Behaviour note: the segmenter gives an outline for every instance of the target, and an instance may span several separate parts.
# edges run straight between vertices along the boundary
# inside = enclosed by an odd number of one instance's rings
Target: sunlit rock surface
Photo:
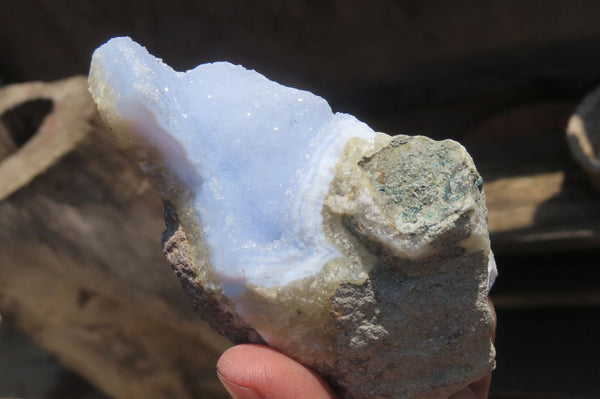
[[[488,373],[494,367],[494,349],[490,340],[492,316],[485,296],[496,272],[489,246],[482,181],[465,149],[453,141],[436,142],[424,137],[390,136],[373,132],[367,125],[346,114],[333,113],[325,100],[305,91],[284,87],[255,72],[226,63],[203,64],[185,73],[176,72],[128,38],[116,38],[95,51],[92,61],[89,88],[104,119],[124,148],[137,158],[142,169],[155,181],[165,201],[167,228],[163,238],[165,253],[196,310],[220,332],[235,342],[264,342],[316,369],[330,381],[341,396],[352,398],[438,398],[447,396]]]

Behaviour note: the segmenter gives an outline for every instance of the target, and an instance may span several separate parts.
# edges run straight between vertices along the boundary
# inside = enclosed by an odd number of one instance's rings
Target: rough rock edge
[[[173,205],[165,200],[165,219],[168,227],[163,236],[164,250],[170,264],[180,279],[182,286],[195,310],[220,333],[236,344],[251,342],[266,344],[259,333],[235,314],[234,305],[217,287],[202,282],[193,261],[194,256]],[[343,218],[344,225],[368,247],[378,255],[380,260],[363,284],[341,283],[330,298],[330,318],[334,331],[322,333],[329,336],[338,336],[340,331],[351,331],[364,330],[381,331],[381,326],[371,321],[364,325],[365,320],[355,318],[356,306],[344,309],[344,298],[352,298],[352,304],[362,303],[373,311],[373,316],[377,318],[382,307],[378,302],[384,294],[373,288],[376,280],[381,285],[382,281],[378,279],[390,280],[390,276],[396,275],[396,280],[406,278],[402,271],[395,270],[397,262],[406,263],[411,260],[400,259],[383,246],[360,232],[351,216],[347,215]],[[479,364],[466,365],[464,370],[457,374],[450,371],[448,375],[440,377],[435,386],[426,381],[421,381],[406,387],[402,398],[435,398],[450,394],[474,380],[483,376],[494,368],[494,348],[489,342],[492,321],[488,307],[484,323],[478,330],[479,335],[470,339],[478,342]],[[362,350],[355,358],[336,357],[335,364],[322,363],[308,364],[322,374],[335,389],[340,397],[349,399],[372,397],[375,387],[370,385],[369,373],[355,366],[369,363],[370,350]],[[478,250],[467,253],[455,245],[469,235],[465,233],[452,239],[443,246],[438,246],[429,259],[419,258],[420,262],[429,263],[432,268],[439,267],[443,259],[453,259],[459,263],[483,264],[487,254]],[[467,209],[457,219],[456,227],[446,233],[453,236],[458,230],[470,231],[469,223],[472,217],[473,209]],[[479,301],[483,301],[487,292],[483,283],[477,288]],[[340,353],[347,353],[348,342],[337,340]],[[468,346],[454,348],[456,352],[469,353]],[[364,157],[359,166],[363,167],[370,158]],[[388,304],[388,309],[394,309],[393,304]],[[472,263],[472,257],[481,258]],[[353,340],[357,335],[348,334]],[[484,315],[487,309],[479,309]],[[430,139],[418,138],[432,143]],[[479,201],[485,198],[482,192]],[[295,357],[283,348],[278,348]],[[477,214],[478,219],[486,216]],[[391,148],[398,145],[391,142]],[[456,333],[462,336],[465,331]],[[485,267],[480,273],[486,273]]]
[[[395,217],[401,214],[402,207],[390,218],[389,207],[367,170],[361,170],[354,157],[358,153],[365,155],[365,147],[355,146],[352,160],[341,173],[337,202],[326,199],[324,206],[324,227],[330,238],[338,245],[347,261],[332,260],[316,275],[276,289],[253,287],[232,300],[224,296],[217,277],[208,262],[208,249],[204,241],[199,218],[193,207],[192,194],[164,165],[161,152],[128,133],[129,127],[117,119],[112,127],[118,129],[121,143],[132,152],[143,170],[156,182],[163,199],[170,202],[166,207],[167,230],[163,239],[165,252],[191,302],[202,317],[235,343],[264,341],[329,377],[346,398],[435,398],[449,394],[489,371],[493,364],[493,348],[489,342],[491,318],[485,297],[487,293],[487,264],[482,264],[489,254],[489,240],[486,235],[482,196],[470,197],[460,190],[461,206],[450,205],[454,216],[445,221],[445,208],[432,209],[434,224],[418,223],[412,226]],[[411,333],[398,336],[404,326],[395,313],[396,301],[391,299],[377,314],[377,306],[364,318],[356,311],[359,304],[366,303],[366,310],[381,303],[379,296],[394,295],[395,292],[377,291],[375,277],[380,270],[398,270],[397,264],[405,260],[409,270],[400,271],[412,279],[453,276],[454,269],[448,265],[450,257],[462,260],[471,256],[480,256],[479,261],[465,264],[477,267],[478,274],[460,274],[472,289],[475,279],[477,301],[460,304],[452,321],[461,328],[473,320],[464,321],[460,315],[464,307],[474,310],[472,302],[480,306],[472,313],[481,316],[478,334],[486,339],[484,351],[478,346],[478,355],[485,357],[483,367],[468,367],[450,380],[430,373],[431,351],[427,342],[423,342],[430,330],[419,336],[421,347],[421,370],[431,378],[425,382],[406,374],[413,368]],[[429,294],[425,291],[414,304],[426,315],[412,313],[408,324],[418,326],[453,317],[442,310],[430,314],[426,311],[437,306],[427,302]],[[435,142],[428,139],[403,136],[378,147],[378,151],[401,146],[413,140],[425,147]],[[461,146],[448,160],[451,164],[457,160],[461,165],[473,170],[472,161]],[[455,217],[463,218],[471,223],[458,223],[458,239],[434,245],[445,232],[455,232],[457,228]],[[428,190],[429,183],[422,178],[420,169],[405,160],[403,165],[412,170],[423,189]],[[410,264],[411,260],[435,257],[446,256],[430,263]],[[401,175],[405,170],[392,166],[396,161],[393,157],[388,160],[391,169]],[[395,339],[409,338],[409,344],[398,348]],[[311,325],[311,330],[296,331],[300,325]],[[390,374],[387,368],[399,365],[403,366]],[[451,367],[464,358],[449,359]],[[350,306],[343,306],[344,298],[350,298]],[[111,122],[109,97],[107,122]],[[380,281],[384,285],[390,281],[387,275]],[[349,351],[356,349],[359,355],[353,357]],[[452,280],[444,289],[454,288]],[[426,291],[431,281],[422,284]],[[393,332],[387,342],[384,335]]]
[[[192,257],[192,251],[188,243],[186,234],[181,227],[176,211],[170,202],[164,201],[166,229],[162,235],[163,250],[169,264],[179,279],[188,300],[195,311],[218,332],[236,344],[245,343],[255,343],[267,345],[254,328],[250,327],[229,310],[234,307],[227,298],[214,292],[209,289],[205,289],[204,285],[194,267]]]

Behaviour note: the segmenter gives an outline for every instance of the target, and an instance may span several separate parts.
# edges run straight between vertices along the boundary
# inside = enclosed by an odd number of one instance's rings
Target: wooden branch
[[[85,77],[76,77],[51,84],[33,83],[10,86],[0,90],[0,312],[4,319],[27,333],[39,345],[58,356],[64,362],[114,398],[158,398],[227,397],[215,377],[215,364],[219,354],[229,345],[194,315],[182,296],[180,287],[165,261],[161,249],[160,236],[164,226],[161,201],[135,165],[110,142],[87,90]]]
[[[567,128],[567,138],[571,152],[574,158],[587,175],[595,189],[600,193],[600,87],[588,94],[584,99],[570,119]]]

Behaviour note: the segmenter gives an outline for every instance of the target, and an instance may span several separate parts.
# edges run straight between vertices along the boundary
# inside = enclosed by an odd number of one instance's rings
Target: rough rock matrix
[[[235,342],[258,342],[270,345],[320,372],[344,398],[444,398],[490,372],[494,366],[494,349],[490,338],[493,321],[486,295],[496,273],[487,233],[485,200],[481,179],[464,148],[452,141],[435,142],[427,138],[376,134],[352,117],[331,112],[321,99],[309,93],[279,86],[252,71],[241,72],[249,81],[236,81],[236,85],[260,83],[260,90],[243,90],[223,97],[222,119],[213,125],[204,104],[195,103],[194,96],[207,95],[201,83],[190,91],[188,83],[182,85],[180,96],[172,93],[182,79],[213,81],[215,76],[200,74],[201,66],[184,74],[176,73],[127,40],[119,39],[99,48],[93,57],[89,87],[104,119],[122,146],[130,151],[156,183],[164,199],[167,228],[163,237],[165,253],[195,309],[218,331]],[[312,105],[289,110],[289,115],[278,111],[285,132],[274,133],[269,121],[257,123],[241,121],[228,142],[200,140],[212,157],[221,152],[240,164],[214,169],[191,156],[196,150],[189,136],[227,134],[249,102],[256,108],[289,109],[286,102],[300,99]],[[272,141],[285,154],[262,175],[240,177],[249,193],[230,214],[223,211],[219,202],[238,203],[215,183],[238,175],[221,171],[238,170],[256,162],[269,162],[269,147],[259,143]],[[281,186],[286,198],[283,202],[256,201],[263,187]],[[260,237],[256,254],[247,250],[245,242],[237,243],[236,237]],[[232,237],[230,254],[221,257],[218,236]],[[181,130],[176,119],[193,112],[196,123]],[[240,270],[235,267],[235,254],[254,261]],[[205,213],[209,203],[197,200],[205,195],[217,198],[216,206]],[[273,183],[274,168],[293,172]],[[228,221],[221,232],[211,218],[216,215]],[[304,268],[311,261],[301,274],[279,269],[294,265]],[[260,277],[271,273],[286,276],[278,280]],[[315,136],[301,143],[297,137],[304,133]],[[254,220],[256,225],[236,226],[242,220]],[[221,74],[223,88],[227,87],[229,75]],[[200,178],[189,181],[191,167]],[[248,218],[258,213],[268,218]],[[167,86],[169,94],[156,90]],[[324,244],[312,245],[319,240],[322,234]],[[114,67],[113,58],[124,64]],[[263,268],[257,275],[250,268]]]

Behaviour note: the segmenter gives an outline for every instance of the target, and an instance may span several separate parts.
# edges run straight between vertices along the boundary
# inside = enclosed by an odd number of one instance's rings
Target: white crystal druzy
[[[338,250],[325,238],[321,214],[329,186],[334,176],[334,167],[344,146],[351,136],[373,141],[375,134],[367,125],[346,114],[334,114],[325,100],[309,92],[283,86],[267,79],[257,72],[224,62],[204,64],[184,73],[174,71],[128,37],[114,38],[94,52],[90,74],[90,90],[109,126],[123,125],[161,151],[167,164],[185,184],[193,188],[196,212],[202,224],[211,264],[227,293],[234,294],[246,286],[277,287],[319,272],[324,264],[339,255]]]

